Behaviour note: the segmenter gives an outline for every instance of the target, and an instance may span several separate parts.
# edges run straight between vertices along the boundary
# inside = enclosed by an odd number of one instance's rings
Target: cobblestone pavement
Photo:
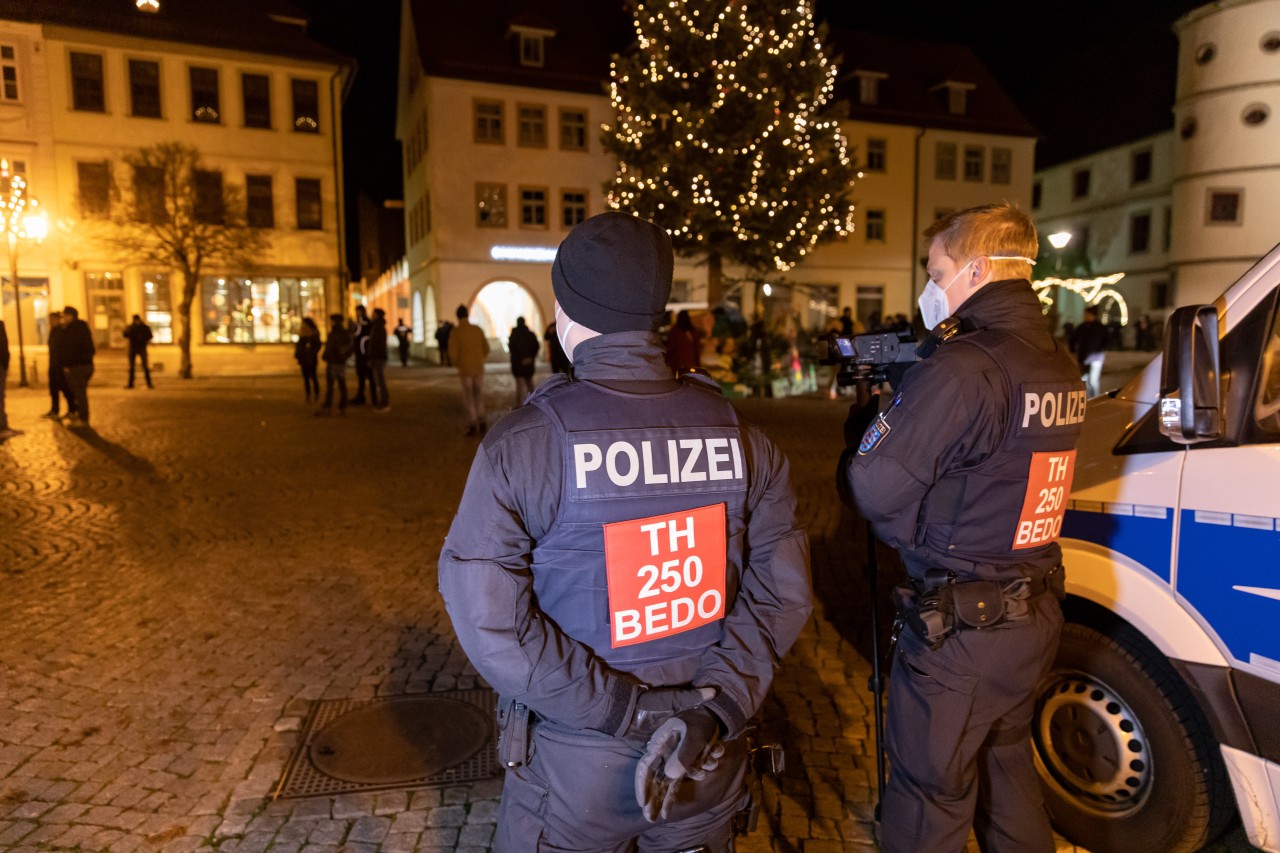
[[[476,445],[463,437],[459,397],[451,372],[430,368],[390,369],[391,413],[354,408],[343,418],[315,419],[291,376],[158,379],[158,389],[125,391],[108,370],[91,387],[95,429],[78,432],[38,418],[48,401],[43,389],[9,391],[9,420],[27,434],[0,444],[0,626],[0,850],[289,852],[484,851],[492,839],[500,780],[388,793],[271,800],[311,703],[482,687],[456,641],[436,589],[436,561]],[[803,520],[811,532],[818,603],[814,617],[786,661],[767,708],[770,728],[789,750],[786,774],[768,781],[760,828],[739,847],[747,853],[822,853],[873,849],[870,816],[875,788],[860,544],[831,487],[832,463],[845,407],[814,398],[742,403],[791,456]],[[491,373],[488,401],[495,410],[509,405],[513,387],[505,369]]]

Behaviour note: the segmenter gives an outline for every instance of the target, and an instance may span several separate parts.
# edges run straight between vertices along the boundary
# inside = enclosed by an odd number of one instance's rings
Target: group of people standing
[[[67,426],[80,427],[88,426],[90,413],[87,388],[94,371],[95,346],[88,324],[79,318],[78,309],[67,305],[62,312],[53,312],[49,315],[48,354],[48,387],[51,399],[50,409],[43,417],[50,419],[62,419],[60,402],[66,400],[66,419]],[[133,379],[131,362],[130,388]],[[133,321],[140,322],[136,314]],[[124,336],[129,337],[129,329]]]
[[[367,402],[379,413],[390,412],[389,393],[386,381],[385,370],[389,355],[386,315],[382,308],[374,308],[371,317],[365,305],[358,305],[354,320],[348,325],[342,314],[330,314],[328,336],[322,343],[319,328],[311,317],[304,318],[295,347],[295,359],[300,365],[307,402],[319,402],[318,417],[334,414],[334,389],[338,389],[337,414],[342,415],[348,405],[363,405]],[[412,329],[401,319],[394,331],[399,345],[399,355],[402,366],[408,365]],[[357,383],[355,396],[348,399],[345,367],[354,354]],[[324,400],[320,402],[318,368],[321,361],[325,364],[326,386]]]

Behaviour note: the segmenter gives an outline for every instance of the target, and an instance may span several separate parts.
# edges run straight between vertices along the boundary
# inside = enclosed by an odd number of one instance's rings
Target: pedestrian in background
[[[491,347],[482,330],[469,322],[466,305],[459,305],[456,311],[458,323],[447,335],[448,343],[447,353],[450,362],[456,367],[461,385],[464,409],[468,424],[464,435],[471,436],[484,433],[487,427],[483,395],[483,386],[485,362]]]
[[[139,315],[135,314],[132,318],[132,323],[124,330],[123,337],[128,338],[129,376],[127,388],[132,389],[135,383],[135,371],[136,363],[140,359],[148,388],[155,388],[152,383],[149,369],[148,346],[153,337],[152,330],[144,323]]]
[[[552,270],[558,330],[581,382],[552,377],[521,407],[496,425],[478,451],[439,561],[439,586],[459,641],[475,668],[501,696],[504,782],[493,848],[501,853],[547,850],[606,851],[726,851],[732,848],[732,821],[750,802],[744,779],[748,757],[744,730],[764,701],[779,663],[798,636],[812,609],[806,536],[797,519],[787,460],[759,430],[741,421],[715,385],[696,375],[677,381],[665,363],[658,328],[671,287],[673,253],[667,232],[627,213],[604,213],[576,226],[559,248]],[[642,584],[649,562],[685,568],[659,584]],[[646,618],[639,614],[678,614],[685,605],[690,619]],[[655,473],[638,479],[640,451]]]
[[[1109,334],[1107,328],[1099,320],[1099,309],[1095,306],[1087,306],[1084,311],[1084,322],[1075,329],[1072,347],[1077,357],[1082,377],[1086,384],[1088,398],[1100,395],[1100,378],[1105,360]]]
[[[48,361],[48,388],[51,399],[51,408],[43,417],[57,420],[60,416],[60,397],[66,400],[68,417],[76,413],[75,403],[69,388],[63,366],[65,344],[62,341],[64,332],[61,312],[54,311],[49,314],[49,331],[47,339]]]
[[[371,402],[376,412],[384,413],[389,411],[389,398],[385,376],[385,370],[388,360],[388,333],[384,309],[375,308],[366,347],[366,360],[370,377],[369,381]]]
[[[407,367],[409,362],[410,354],[410,346],[412,339],[412,327],[405,324],[402,318],[398,318],[398,325],[393,330],[398,342],[400,360],[403,367]]]
[[[679,310],[674,323],[667,332],[666,341],[666,360],[672,371],[677,373],[700,366],[701,352],[701,335],[695,327],[688,310]]]
[[[1084,412],[1076,406],[1056,420],[1033,417],[1043,400],[1075,400],[1083,391],[1072,357],[1048,330],[1029,276],[1039,245],[1034,224],[1026,214],[1006,202],[957,211],[928,226],[928,281],[919,299],[922,319],[931,332],[920,359],[909,367],[888,403],[851,408],[839,474],[858,509],[884,543],[899,550],[909,580],[894,590],[900,630],[888,689],[886,746],[891,770],[883,795],[880,844],[885,853],[964,850],[971,828],[984,852],[1052,853],[1055,844],[1034,764],[1031,735],[1037,688],[1054,659],[1064,618],[1058,600],[1064,596],[1060,534],[1062,504],[1042,507],[1045,485],[1068,487]],[[944,335],[949,317],[959,321]]]
[[[509,337],[508,344],[512,373],[515,380],[515,406],[520,407],[534,390],[533,378],[541,345],[536,334],[528,328],[524,317],[518,317]]]
[[[545,350],[545,358],[553,373],[572,376],[572,365],[559,341],[556,331],[556,324],[555,320],[547,326],[544,334]]]
[[[353,342],[357,380],[357,393],[350,401],[350,405],[363,405],[366,401],[365,391],[366,383],[372,384],[366,351],[367,343],[370,335],[371,325],[366,307],[362,304],[356,307],[356,317],[351,329],[351,335]],[[377,403],[376,397],[373,402]]]
[[[320,398],[319,384],[317,372],[319,355],[322,348],[321,336],[314,320],[308,316],[303,318],[298,339],[295,345],[295,360],[299,363],[304,383],[306,402],[310,403],[314,397],[317,402]]]
[[[88,397],[88,384],[94,372],[94,362],[95,348],[91,332],[86,322],[80,319],[77,308],[69,305],[63,308],[64,332],[62,337],[63,369],[77,412],[69,417],[68,424],[73,427],[88,426],[90,419],[90,411]]]
[[[434,335],[436,341],[441,362],[441,366],[451,366],[451,362],[449,354],[449,341],[453,328],[453,324],[446,320],[438,322],[438,327]]]
[[[326,365],[326,392],[324,401],[320,409],[316,412],[317,417],[331,415],[334,386],[338,385],[339,393],[338,415],[344,415],[348,401],[345,374],[346,361],[350,358],[353,348],[353,340],[349,331],[343,327],[343,316],[337,313],[330,315],[330,331],[323,350],[322,357]]]
[[[23,434],[21,430],[13,429],[9,425],[5,404],[5,387],[7,383],[7,373],[10,362],[9,344],[4,323],[0,319],[0,442],[12,437]]]

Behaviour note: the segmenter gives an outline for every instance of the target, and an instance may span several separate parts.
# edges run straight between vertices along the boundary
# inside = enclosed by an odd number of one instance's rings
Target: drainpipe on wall
[[[919,239],[920,175],[921,142],[928,129],[922,127],[916,135],[914,143],[915,149],[913,183],[913,198],[911,232],[910,278],[911,286],[910,301],[908,307],[907,316],[913,317],[918,296],[916,287],[917,263],[918,254],[917,243]]]
[[[346,315],[348,306],[349,274],[346,261],[345,234],[346,221],[344,177],[341,138],[342,130],[338,106],[340,99],[338,93],[338,82],[343,73],[340,67],[331,74],[330,89],[330,119],[333,126],[331,136],[333,153],[337,215],[338,270],[338,305],[329,307],[330,314],[336,312]],[[342,100],[344,100],[349,83],[349,79],[342,84]]]

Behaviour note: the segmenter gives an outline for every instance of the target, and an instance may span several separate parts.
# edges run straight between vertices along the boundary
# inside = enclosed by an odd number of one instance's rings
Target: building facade
[[[407,266],[415,316],[422,304],[422,342],[431,344],[431,331],[464,304],[490,337],[503,342],[518,315],[536,329],[552,322],[551,262],[556,248],[575,223],[607,209],[604,189],[616,173],[616,162],[600,143],[601,128],[614,120],[606,94],[610,54],[625,50],[634,36],[629,17],[615,9],[553,0],[509,0],[458,14],[448,4],[403,0],[397,133],[403,152]],[[1035,133],[968,48],[854,33],[833,33],[836,52],[848,57],[837,96],[855,103],[842,127],[863,174],[856,186],[857,225],[853,234],[817,250],[786,274],[745,282],[746,272],[727,267],[728,295],[748,317],[760,306],[770,315],[795,317],[804,328],[821,328],[849,305],[861,319],[916,313],[915,300],[925,281],[922,261],[928,251],[918,234],[937,217],[955,209],[1006,198],[1029,208]],[[695,261],[677,257],[672,304],[706,306],[706,269]]]
[[[1034,208],[1041,235],[1065,230],[1073,237],[1060,257],[1070,273],[1088,278],[1125,274],[1112,288],[1125,305],[1105,300],[1101,307],[1119,320],[1146,315],[1158,324],[1174,306],[1210,302],[1280,240],[1280,213],[1270,202],[1280,190],[1280,59],[1280,0],[1224,0],[1195,9],[1174,24],[1180,44],[1172,128],[1037,171]],[[1059,296],[1062,321],[1078,321],[1084,299]]]
[[[124,346],[122,331],[134,313],[151,324],[159,362],[178,361],[164,349],[175,341],[182,293],[170,268],[146,265],[102,241],[106,221],[142,181],[125,159],[143,148],[174,142],[198,149],[202,163],[195,190],[219,198],[230,187],[243,197],[249,224],[264,233],[270,246],[248,268],[205,267],[191,309],[193,362],[207,352],[206,365],[252,353],[287,358],[301,317],[341,309],[344,289],[341,144],[341,105],[353,68],[349,60],[309,39],[305,20],[283,2],[191,5],[143,0],[65,0],[59,4],[35,4],[22,20],[0,20],[0,55],[12,62],[0,71],[15,82],[17,96],[0,102],[0,121],[21,133],[6,133],[1,154],[26,170],[28,188],[48,217],[49,232],[42,245],[21,245],[22,323],[37,356],[48,330],[47,313],[69,303],[79,308],[101,350]],[[6,322],[14,324],[12,297],[6,299]]]

